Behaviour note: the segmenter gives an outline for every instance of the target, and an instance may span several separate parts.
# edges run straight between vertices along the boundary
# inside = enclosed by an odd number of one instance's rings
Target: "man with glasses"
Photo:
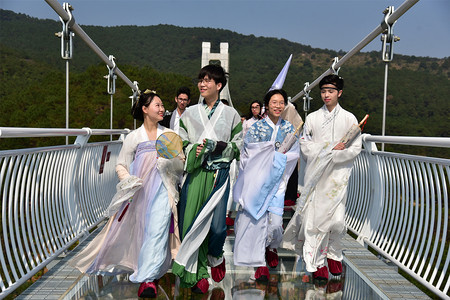
[[[179,121],[181,117],[185,111],[190,102],[190,89],[187,87],[180,87],[177,91],[177,96],[175,97],[175,101],[177,106],[175,110],[171,113],[165,115],[163,120],[159,123],[163,126],[169,128],[173,130],[179,135]]]
[[[182,138],[186,156],[185,170],[187,174],[180,195],[180,200],[178,204],[178,221],[182,242],[172,268],[172,273],[180,277],[180,288],[190,287],[194,293],[207,294],[209,287],[209,279],[208,267],[210,267],[212,279],[217,282],[223,281],[226,271],[225,260],[223,256],[223,248],[226,236],[226,220],[227,202],[230,190],[230,165],[232,161],[239,158],[242,141],[242,126],[239,115],[233,107],[223,104],[220,100],[220,93],[227,83],[226,73],[220,65],[207,65],[200,70],[198,77],[198,88],[203,100],[186,111],[180,121],[180,137]]]

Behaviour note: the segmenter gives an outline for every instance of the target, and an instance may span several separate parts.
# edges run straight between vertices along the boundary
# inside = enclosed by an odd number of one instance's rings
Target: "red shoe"
[[[289,199],[285,200],[284,201],[284,206],[295,206],[296,204],[297,203],[293,200]]]
[[[222,263],[217,266],[213,267],[211,267],[211,275],[212,279],[216,282],[218,282],[222,281],[225,276],[226,272],[225,259],[224,257]]]
[[[202,294],[206,294],[208,291],[209,287],[209,283],[207,279],[205,278],[203,278],[195,284],[191,289],[191,290],[193,293]]]
[[[265,252],[266,260],[267,262],[270,267],[273,268],[277,267],[279,260],[277,252],[277,249],[271,249],[268,247],[266,247],[266,254]]]
[[[157,294],[157,288],[155,282],[143,282],[142,284],[141,282],[138,292],[138,297],[145,298],[156,298]]]
[[[328,258],[327,257],[328,267],[329,269],[331,274],[335,276],[337,276],[341,275],[342,271],[342,264],[340,261],[336,261],[332,259]]]
[[[226,225],[229,226],[234,226],[234,219],[233,219],[230,217],[226,217]]]
[[[268,282],[270,275],[269,270],[268,268],[264,266],[265,267],[258,267],[258,268],[255,273],[255,280],[259,282]]]
[[[313,278],[317,280],[328,280],[328,270],[326,266],[324,266],[320,268],[315,272],[313,274]]]

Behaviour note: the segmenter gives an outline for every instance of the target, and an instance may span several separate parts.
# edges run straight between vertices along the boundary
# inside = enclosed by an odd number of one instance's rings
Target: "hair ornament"
[[[151,94],[149,93],[157,94],[155,90],[146,89],[143,93],[146,94]]]

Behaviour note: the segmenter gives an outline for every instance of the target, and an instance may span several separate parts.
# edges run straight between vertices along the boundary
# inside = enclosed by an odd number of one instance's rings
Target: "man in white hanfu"
[[[219,93],[225,86],[227,82],[225,72],[220,65],[209,65],[202,68],[198,77],[198,87],[203,100],[186,111],[180,119],[180,136],[185,147],[186,159],[185,170],[187,174],[182,189],[178,208],[180,233],[182,242],[171,271],[180,278],[180,287],[191,287],[193,292],[203,294],[208,293],[209,283],[208,265],[211,267],[211,276],[214,281],[219,282],[224,278],[226,270],[223,255],[223,248],[226,237],[226,213],[228,196],[230,188],[230,163],[235,159],[239,159],[240,151],[242,144],[242,124],[239,115],[235,109],[222,103],[219,99]]]
[[[277,249],[282,239],[283,230],[282,225],[282,217],[284,209],[284,198],[287,182],[297,164],[299,156],[299,147],[297,139],[286,153],[277,152],[289,133],[294,133],[295,129],[291,124],[280,117],[287,103],[287,96],[285,91],[281,89],[276,89],[268,92],[263,100],[268,111],[267,117],[257,122],[251,126],[244,139],[244,147],[242,152],[238,177],[233,191],[234,199],[240,205],[235,224],[234,265],[257,267],[254,278],[258,281],[267,282],[270,276],[267,264],[271,267],[276,267],[278,263]]]
[[[313,272],[313,277],[318,280],[328,280],[328,274],[327,263],[330,272],[336,276],[342,273],[342,254],[341,239],[346,232],[345,217],[345,206],[348,182],[354,160],[361,150],[361,140],[360,133],[349,145],[340,141],[352,126],[358,123],[354,115],[341,107],[338,102],[342,94],[344,82],[342,78],[336,75],[328,75],[321,80],[319,85],[324,106],[307,116],[300,142],[301,152],[307,162],[304,179],[305,185],[302,190],[295,212],[284,233],[282,247],[294,250],[304,258],[307,271]]]

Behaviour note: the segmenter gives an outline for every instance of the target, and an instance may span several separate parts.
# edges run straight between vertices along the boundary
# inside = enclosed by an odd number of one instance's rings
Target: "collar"
[[[176,108],[173,112],[174,115],[175,113],[175,116],[179,118],[183,115],[186,110],[181,114],[179,114],[177,109]]]
[[[330,112],[326,106],[327,105],[323,105],[322,108],[323,111],[325,115],[330,114],[337,114],[341,108],[340,104],[338,102],[334,109]]]
[[[137,133],[139,134],[141,140],[150,141],[148,137],[147,133],[143,124],[137,129]],[[157,131],[156,138],[158,138],[163,132],[165,128],[162,125],[158,124],[157,127]]]
[[[217,107],[221,104],[222,104],[220,100],[218,98],[215,102],[210,111],[209,108],[207,105],[205,100],[203,98],[203,103],[202,101],[203,106],[207,112],[208,116],[208,118],[209,120],[212,116]]]
[[[280,116],[276,124],[273,123],[271,119],[267,116],[265,118],[268,125],[272,127],[274,129],[275,127],[280,125],[281,123],[282,118]]]

